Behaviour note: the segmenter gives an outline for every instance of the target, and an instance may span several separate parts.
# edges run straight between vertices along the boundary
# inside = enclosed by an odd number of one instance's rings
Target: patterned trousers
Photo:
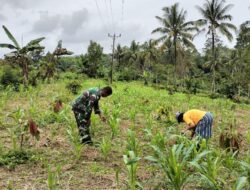
[[[88,118],[86,118],[86,114],[84,113],[73,110],[77,124],[78,127],[81,140],[82,143],[91,142],[91,138],[89,129],[90,127],[91,122],[90,117]]]
[[[201,120],[200,120],[195,129],[195,133],[196,135],[201,137],[205,139],[207,139],[211,138],[212,134],[212,130],[213,118],[212,114],[209,112],[207,112]]]

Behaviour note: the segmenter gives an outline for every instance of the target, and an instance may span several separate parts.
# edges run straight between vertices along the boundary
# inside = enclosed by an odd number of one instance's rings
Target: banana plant
[[[67,55],[71,55],[74,53],[62,47],[62,40],[59,40],[57,45],[53,53],[49,53],[49,51],[41,62],[41,64],[40,75],[41,75],[43,80],[48,79],[49,82],[50,80],[50,79],[54,77],[54,76],[57,72],[57,67],[61,56]]]
[[[17,41],[11,33],[6,26],[2,25],[3,29],[8,37],[12,42],[14,44],[2,43],[0,44],[0,48],[7,48],[13,50],[15,50],[10,53],[4,55],[7,59],[11,59],[13,61],[17,64],[18,64],[21,69],[22,69],[23,79],[24,84],[27,86],[29,78],[29,72],[28,65],[30,62],[30,58],[28,54],[31,52],[39,50],[39,51],[43,51],[45,47],[41,46],[39,43],[46,38],[43,37],[32,40],[23,47],[21,47]]]

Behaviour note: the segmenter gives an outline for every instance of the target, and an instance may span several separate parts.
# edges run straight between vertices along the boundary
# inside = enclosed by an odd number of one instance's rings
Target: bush
[[[217,93],[212,93],[208,96],[212,99],[222,98],[222,95]]]
[[[18,70],[13,68],[10,66],[4,66],[3,68],[3,72],[1,76],[0,77],[0,83],[5,87],[10,85],[14,85],[12,86],[17,87],[21,82],[21,76]]]
[[[199,84],[197,80],[193,79],[188,79],[184,81],[186,82],[185,83],[186,89],[187,89],[189,93],[196,94],[198,90],[199,86]]]
[[[78,94],[79,89],[80,91],[81,86],[78,81],[74,81],[69,83],[66,85],[66,87],[70,92],[74,94]]]
[[[238,94],[238,89],[239,85],[237,83],[233,82],[230,82],[223,85],[222,83],[220,90],[219,88],[219,93],[223,94],[227,96],[227,98],[233,99],[234,96]]]
[[[70,72],[66,72],[62,74],[61,74],[60,78],[65,79],[67,79],[74,80],[79,78],[79,75],[75,73]]]

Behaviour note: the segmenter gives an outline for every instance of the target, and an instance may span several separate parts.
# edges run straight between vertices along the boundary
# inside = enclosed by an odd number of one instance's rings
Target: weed
[[[24,164],[28,162],[33,162],[37,160],[37,158],[35,154],[29,151],[16,150],[12,150],[8,152],[0,155],[0,166],[5,166],[10,169],[14,169],[17,165],[22,164]]]

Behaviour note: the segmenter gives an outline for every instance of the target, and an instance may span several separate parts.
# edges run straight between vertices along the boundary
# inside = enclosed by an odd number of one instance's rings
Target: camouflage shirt
[[[98,88],[91,88],[86,91],[76,99],[72,105],[72,110],[75,111],[84,113],[85,117],[90,117],[93,107],[94,109],[95,114],[100,114],[101,112],[99,108],[100,93]]]

